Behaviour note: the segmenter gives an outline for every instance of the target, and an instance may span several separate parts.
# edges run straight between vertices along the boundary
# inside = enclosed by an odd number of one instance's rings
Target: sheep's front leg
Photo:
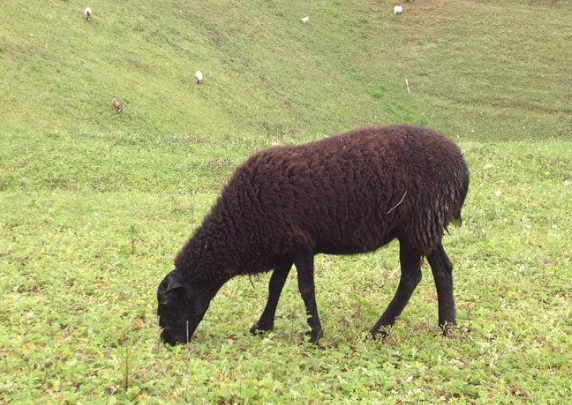
[[[453,294],[453,286],[452,273],[453,267],[441,243],[427,258],[432,270],[433,275],[437,291],[438,298],[439,318],[439,324],[443,331],[443,336],[448,336],[450,327],[455,325],[455,306]]]
[[[273,329],[276,309],[282,290],[292,266],[292,262],[288,264],[276,267],[269,281],[269,293],[267,302],[264,310],[258,322],[257,322],[251,327],[250,331],[253,335],[260,331],[269,331]]]
[[[316,344],[323,335],[322,328],[318,313],[315,295],[313,253],[305,253],[298,258],[295,262],[298,276],[298,285],[300,293],[304,302],[307,315],[308,316],[307,321],[311,329],[309,333],[311,343]]]

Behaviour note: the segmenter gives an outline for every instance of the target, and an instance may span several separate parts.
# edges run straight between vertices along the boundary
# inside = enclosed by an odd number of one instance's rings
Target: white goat
[[[303,17],[302,17],[298,20],[300,20],[300,22],[304,23],[308,23],[309,21],[309,17],[307,16]]]
[[[394,15],[402,14],[404,10],[402,5],[396,5],[393,10],[394,11]]]
[[[84,14],[87,21],[90,21],[91,19],[92,12],[91,8],[87,7],[84,11]]]
[[[203,80],[203,73],[201,71],[197,71],[195,77],[196,75],[196,82],[197,84],[201,84]]]

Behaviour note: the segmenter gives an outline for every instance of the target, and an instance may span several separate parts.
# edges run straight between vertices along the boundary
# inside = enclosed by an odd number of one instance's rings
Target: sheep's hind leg
[[[439,326],[442,328],[444,336],[448,336],[450,327],[455,325],[455,307],[453,293],[453,286],[452,273],[453,267],[441,243],[440,243],[436,249],[427,256],[428,260],[431,267],[438,295],[439,321]]]
[[[412,294],[422,277],[421,272],[421,260],[422,256],[420,252],[403,239],[400,239],[400,254],[401,278],[396,292],[394,297],[387,308],[378,321],[371,330],[369,334],[371,338],[375,339],[381,328],[388,328],[392,326],[400,315],[407,304]],[[387,331],[382,330],[381,334],[386,337]]]
[[[292,266],[292,262],[288,264],[276,267],[270,278],[268,299],[264,310],[258,322],[253,325],[249,331],[253,334],[263,331],[269,331],[273,329],[276,309],[285,282]]]
[[[313,253],[305,253],[295,260],[295,264],[297,269],[299,290],[305,305],[306,313],[308,317],[307,322],[311,329],[309,333],[311,343],[316,344],[323,335],[322,326],[319,318],[315,294]]]

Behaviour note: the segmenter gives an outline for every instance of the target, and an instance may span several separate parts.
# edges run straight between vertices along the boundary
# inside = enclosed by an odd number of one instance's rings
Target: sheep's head
[[[173,345],[180,343],[188,343],[193,334],[205,313],[213,296],[212,294],[196,287],[191,286],[183,278],[179,270],[175,269],[166,276],[160,284],[157,291],[159,324],[162,329],[161,338],[163,342]]]

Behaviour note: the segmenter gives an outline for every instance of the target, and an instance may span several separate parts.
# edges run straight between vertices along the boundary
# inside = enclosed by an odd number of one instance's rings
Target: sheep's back
[[[243,232],[257,233],[259,243],[272,245],[271,249],[287,251],[299,248],[312,248],[318,252],[347,254],[374,250],[397,236],[406,238],[425,254],[436,246],[449,222],[459,217],[468,186],[468,171],[460,151],[453,142],[433,131],[416,126],[397,125],[388,127],[362,129],[302,145],[272,148],[255,154],[239,168],[223,193],[222,199],[240,211],[240,219],[236,225]]]

